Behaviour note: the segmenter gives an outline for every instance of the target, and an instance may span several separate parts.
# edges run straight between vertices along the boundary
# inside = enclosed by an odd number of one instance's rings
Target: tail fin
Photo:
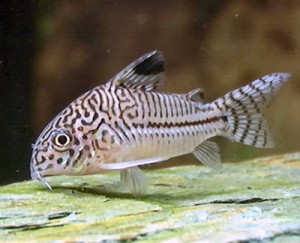
[[[223,97],[217,99],[214,103],[223,113],[223,119],[225,122],[225,126],[222,134],[221,135],[238,142],[256,147],[266,148],[270,148],[274,146],[273,140],[266,121],[262,114],[265,107],[269,105],[272,99],[284,82],[288,80],[291,74],[285,73],[274,73],[260,78],[245,86],[228,93]]]

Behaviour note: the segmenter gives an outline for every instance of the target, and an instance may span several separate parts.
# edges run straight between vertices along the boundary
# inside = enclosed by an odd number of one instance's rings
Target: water
[[[267,113],[267,118],[278,146],[273,150],[261,150],[218,139],[221,150],[223,161],[239,161],[269,154],[290,152],[299,150],[299,121],[300,87],[297,81],[300,38],[298,27],[300,12],[300,3],[288,1],[273,2],[269,1],[175,1],[169,2],[153,1],[144,3],[132,1],[61,1],[33,1],[25,7],[16,3],[5,3],[1,9],[1,40],[2,52],[0,57],[1,77],[1,162],[0,180],[1,184],[29,178],[29,160],[31,152],[31,144],[42,129],[53,116],[79,95],[93,87],[106,81],[122,68],[137,57],[148,51],[159,49],[165,53],[167,84],[162,90],[183,93],[198,87],[204,88],[207,101],[212,100],[267,73],[280,72],[290,72],[293,76],[276,98]],[[168,164],[197,163],[192,156],[184,156],[167,163]]]

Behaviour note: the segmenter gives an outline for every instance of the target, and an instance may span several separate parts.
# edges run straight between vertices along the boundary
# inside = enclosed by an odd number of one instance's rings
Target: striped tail
[[[285,73],[274,73],[260,78],[245,86],[228,93],[223,97],[217,99],[214,103],[223,113],[223,119],[226,123],[221,135],[235,141],[256,147],[265,148],[272,148],[274,145],[273,140],[266,121],[262,114],[264,108],[268,106],[274,96],[278,91],[284,82],[288,80],[291,74]]]

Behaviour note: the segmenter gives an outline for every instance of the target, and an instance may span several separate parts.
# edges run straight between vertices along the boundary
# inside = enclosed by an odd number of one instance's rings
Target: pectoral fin
[[[136,166],[135,167],[131,167],[121,171],[120,176],[121,182],[124,187],[128,189],[129,189],[132,194],[137,195],[145,194],[147,191],[148,184],[148,180],[146,176],[143,171]]]
[[[216,170],[220,170],[222,165],[221,162],[220,150],[218,145],[217,144],[217,143],[209,141],[205,141],[197,147],[193,153],[196,158],[205,165],[206,165]]]

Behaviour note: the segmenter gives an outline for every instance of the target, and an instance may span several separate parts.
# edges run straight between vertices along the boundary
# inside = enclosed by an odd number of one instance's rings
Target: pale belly
[[[153,133],[149,132],[139,137],[136,136],[137,139],[131,143],[120,145],[119,147],[115,147],[111,149],[110,154],[106,158],[106,160],[101,163],[100,168],[112,169],[111,168],[117,169],[140,165],[155,163],[161,162],[173,157],[175,157],[193,152],[197,146],[203,142],[206,138],[206,136],[195,133],[197,132],[192,133],[191,131],[187,132],[173,129],[173,132],[163,133],[163,131]],[[116,166],[112,165],[115,164]]]

